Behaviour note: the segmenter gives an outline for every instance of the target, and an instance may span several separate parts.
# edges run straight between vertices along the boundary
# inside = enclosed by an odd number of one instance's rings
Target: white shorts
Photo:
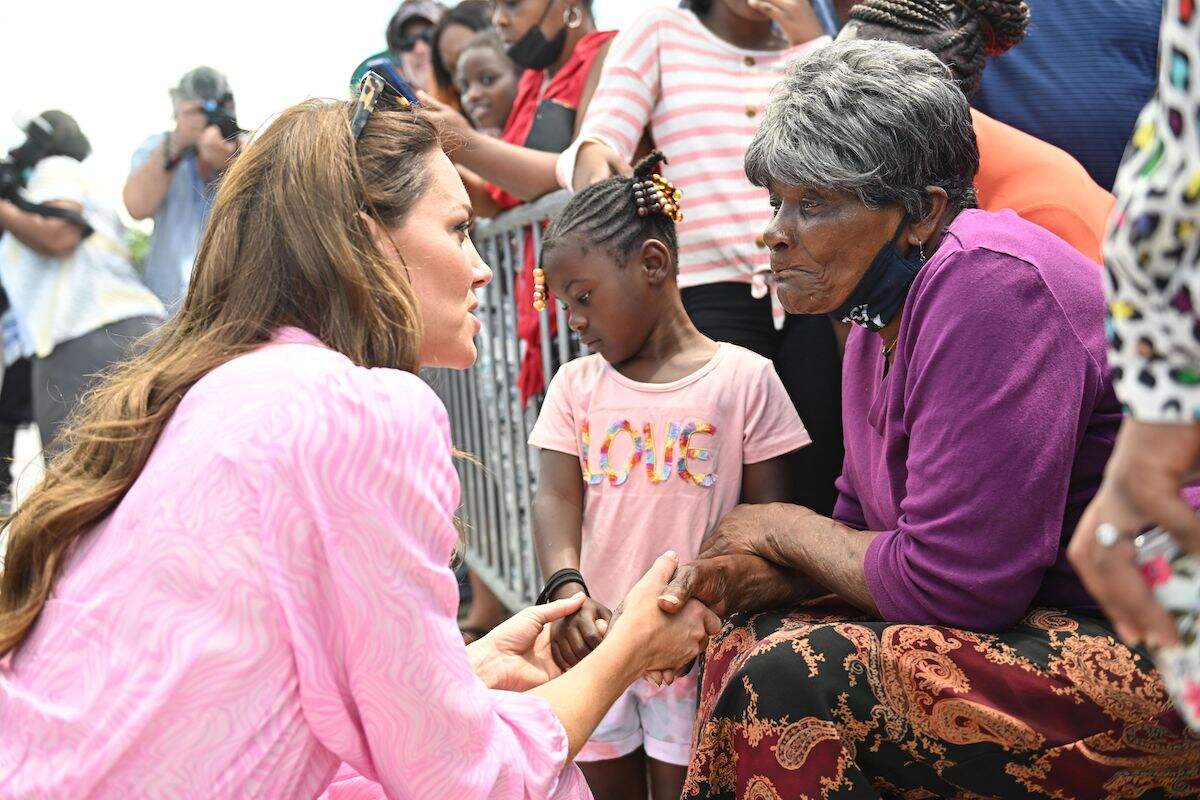
[[[582,762],[609,760],[627,755],[642,746],[649,757],[670,764],[685,766],[690,762],[692,729],[698,711],[698,685],[695,673],[676,680],[671,686],[659,688],[644,679],[639,679],[619,697],[575,759]]]

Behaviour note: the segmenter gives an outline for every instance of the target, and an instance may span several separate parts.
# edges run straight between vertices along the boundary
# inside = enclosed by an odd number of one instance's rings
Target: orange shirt
[[[1092,180],[1081,164],[1065,151],[972,109],[973,122],[980,154],[980,168],[975,181],[980,209],[995,211],[1006,208],[1056,234],[1098,264],[1102,264],[1101,247],[1109,214],[1116,199]]]

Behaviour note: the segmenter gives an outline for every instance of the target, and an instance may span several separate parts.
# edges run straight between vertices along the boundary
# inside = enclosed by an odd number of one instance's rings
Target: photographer
[[[219,178],[241,146],[241,137],[236,125],[233,97],[224,74],[203,65],[188,72],[171,92],[176,126],[173,131],[152,135],[133,156],[131,171],[122,195],[129,214],[136,219],[154,218],[154,228],[144,266],[145,282],[172,312],[179,304],[187,288],[198,243],[209,214]]]
[[[98,373],[124,356],[133,339],[149,331],[162,317],[162,305],[138,279],[131,266],[122,223],[116,213],[91,186],[81,162],[90,152],[90,145],[74,119],[60,111],[46,111],[26,126],[27,143],[10,153],[10,163],[22,164],[22,185],[0,198],[0,277],[17,324],[22,349],[32,354],[31,374],[33,414],[49,454],[62,445],[55,441],[58,431]],[[39,145],[36,157],[27,157],[30,143]]]

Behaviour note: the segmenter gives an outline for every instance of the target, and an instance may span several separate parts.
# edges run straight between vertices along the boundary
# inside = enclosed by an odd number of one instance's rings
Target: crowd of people
[[[1200,684],[1193,559],[1200,556],[1200,492],[1187,487],[1200,465],[1195,264],[1200,257],[1200,23],[1189,0],[687,0],[600,30],[590,0],[405,0],[384,30],[385,47],[351,72],[351,101],[309,101],[285,110],[253,137],[238,127],[231,81],[208,66],[189,71],[169,94],[176,125],[138,148],[122,196],[129,217],[155,221],[141,271],[134,269],[119,216],[86,180],[87,137],[67,112],[47,111],[31,124],[20,193],[0,200],[0,282],[7,298],[0,457],[10,459],[14,427],[36,419],[45,446],[46,476],[4,524],[8,542],[0,573],[0,797],[198,796],[769,800],[796,797],[1179,797],[1200,794]],[[452,568],[460,493],[445,408],[414,373],[473,366],[479,291],[493,276],[470,242],[472,223],[564,189],[571,196],[515,266],[521,399],[539,401],[533,532],[545,584],[535,606],[512,613],[472,574],[473,604],[462,609]],[[542,321],[563,320],[590,354],[543,374]],[[1140,568],[1138,536],[1158,524],[1175,537],[1175,561]],[[1154,591],[1169,583],[1181,594],[1169,613]]]

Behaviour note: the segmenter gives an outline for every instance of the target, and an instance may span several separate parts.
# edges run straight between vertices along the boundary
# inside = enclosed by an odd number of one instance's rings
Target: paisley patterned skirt
[[[732,616],[708,647],[699,710],[684,797],[717,800],[796,800],[803,798],[1155,798],[1200,796],[1200,738],[1186,731],[1145,652],[1122,646],[1104,620],[1074,613],[1036,609],[1016,628],[994,636],[951,628],[871,621],[845,609],[820,608]]]

